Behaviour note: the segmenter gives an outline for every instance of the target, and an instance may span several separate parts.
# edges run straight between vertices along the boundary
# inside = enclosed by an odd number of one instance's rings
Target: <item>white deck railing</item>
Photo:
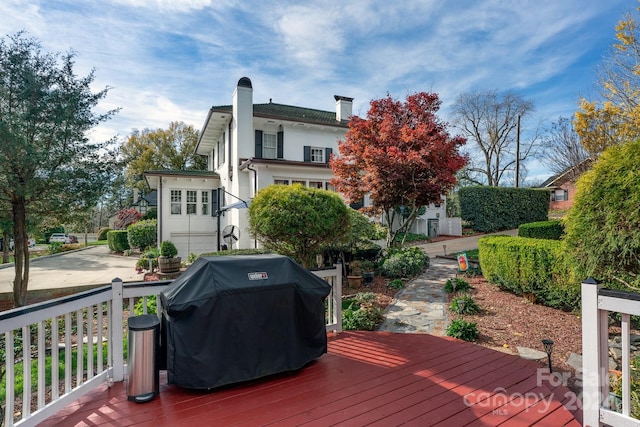
[[[4,412],[0,414],[1,424],[7,426],[33,426],[58,412],[70,403],[102,384],[114,381],[123,381],[125,369],[124,340],[126,336],[125,317],[132,311],[136,301],[142,298],[144,314],[147,310],[147,296],[159,295],[171,281],[130,283],[125,285],[117,278],[111,285],[53,300],[16,309],[0,312],[0,363],[0,372],[4,372],[5,384]],[[341,265],[336,268],[312,271],[331,285],[331,292],[327,300],[327,332],[340,332],[342,323],[341,302],[342,285]],[[22,362],[23,389],[20,396],[16,396],[16,367]],[[51,387],[51,391],[47,394],[47,384],[60,385]]]
[[[630,417],[631,405],[630,315],[640,316],[640,294],[616,290],[603,289],[594,279],[589,279],[582,283],[582,301],[583,393],[583,422],[585,426],[598,426],[602,425],[623,426],[640,426],[640,420]],[[610,401],[609,378],[609,347],[609,312],[621,313],[622,377],[621,412],[611,409]]]

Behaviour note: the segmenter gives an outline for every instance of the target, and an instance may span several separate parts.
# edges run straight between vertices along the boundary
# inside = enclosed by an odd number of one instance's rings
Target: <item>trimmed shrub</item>
[[[141,219],[144,220],[157,219],[157,208],[151,208],[143,215]]]
[[[107,238],[109,249],[113,252],[123,252],[130,248],[128,241],[128,234],[126,230],[112,230],[107,233]]]
[[[221,256],[238,255],[256,255],[274,253],[266,249],[249,248],[247,249],[234,249],[201,254],[197,256],[200,257]]]
[[[167,240],[166,240],[161,243],[160,248],[160,256],[171,258],[177,256],[178,252],[176,247],[171,241]]]
[[[549,190],[514,188],[477,186],[461,188],[458,193],[460,201],[461,219],[470,223],[475,231],[482,232],[492,232],[516,228],[521,224],[547,220],[550,200]]]
[[[127,229],[128,237],[128,241],[131,248],[138,248],[139,250],[143,250],[148,247],[157,245],[157,220],[153,219],[149,220],[142,220],[130,225]]]
[[[576,277],[571,261],[571,255],[564,250],[562,242],[552,240],[505,236],[487,236],[479,239],[479,254],[482,271],[486,280],[518,295],[523,295],[544,305],[567,310],[573,310],[579,308],[580,298],[580,281]]]
[[[260,241],[264,247],[295,259],[305,267],[315,266],[316,255],[330,244],[347,242],[351,235],[350,229],[351,225],[349,209],[339,195],[330,191],[305,187],[296,183],[296,185],[271,185],[258,191],[248,209],[250,233]]]
[[[390,278],[413,277],[419,274],[429,266],[429,257],[420,249],[416,247],[408,247],[410,248],[389,249],[389,253],[382,263],[380,268],[382,275]]]
[[[583,174],[578,181],[573,205],[565,219],[567,251],[574,257],[580,278],[593,277],[605,283],[610,287],[640,288],[640,264],[637,259],[640,252],[640,140],[638,140],[609,148],[595,161],[591,170]]]
[[[561,221],[557,220],[550,221],[543,221],[521,224],[518,229],[518,236],[522,237],[556,240],[560,240],[564,234],[564,227]]]
[[[107,233],[112,230],[111,228],[107,227],[103,227],[101,228],[100,228],[97,234],[97,240],[107,240]]]

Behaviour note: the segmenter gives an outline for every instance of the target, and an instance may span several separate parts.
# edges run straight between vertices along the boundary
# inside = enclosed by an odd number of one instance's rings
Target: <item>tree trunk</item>
[[[2,255],[3,259],[2,263],[8,263],[10,260],[9,250],[10,234],[8,230],[4,230],[3,233],[3,240]]]
[[[27,290],[29,275],[29,250],[27,242],[26,217],[26,210],[24,197],[12,200],[13,227],[14,233],[14,255],[15,277],[13,285],[13,291],[14,307],[20,307],[27,304]]]

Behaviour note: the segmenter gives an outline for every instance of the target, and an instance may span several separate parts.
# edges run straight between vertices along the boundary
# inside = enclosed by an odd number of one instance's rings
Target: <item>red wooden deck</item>
[[[43,425],[85,426],[92,425],[129,426],[133,425],[164,426],[294,426],[365,425],[388,426],[402,425],[431,426],[494,426],[498,425],[515,426],[535,425],[546,426],[581,426],[581,413],[570,408],[576,405],[576,396],[563,387],[552,388],[548,381],[537,381],[537,370],[542,365],[480,346],[456,340],[428,335],[375,332],[346,332],[330,337],[328,354],[297,372],[207,392],[188,390],[167,384],[161,375],[161,393],[153,401],[140,404],[128,401],[124,382],[115,384],[110,390],[104,386],[95,390],[46,421]]]

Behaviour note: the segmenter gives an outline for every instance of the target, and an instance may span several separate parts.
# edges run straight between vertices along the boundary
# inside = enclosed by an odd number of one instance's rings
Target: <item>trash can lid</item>
[[[159,326],[160,322],[158,316],[151,314],[129,317],[128,322],[128,330],[147,330],[152,329]]]

